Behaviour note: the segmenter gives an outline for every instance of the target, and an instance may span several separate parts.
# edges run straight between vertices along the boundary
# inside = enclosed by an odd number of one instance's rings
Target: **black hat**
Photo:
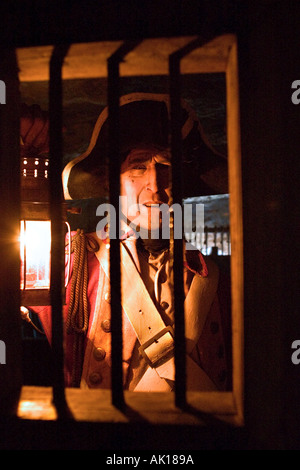
[[[180,121],[182,132],[184,197],[218,194],[226,193],[228,184],[227,177],[227,159],[211,147],[206,137],[195,113],[186,102],[182,101]],[[169,95],[144,93],[134,93],[120,97],[120,154],[123,159],[132,149],[143,148],[152,148],[156,150],[165,150],[170,148],[170,120]],[[94,128],[89,146],[85,152],[68,163],[63,172],[63,179],[64,195],[66,200],[75,199],[101,198],[108,195],[108,176],[107,165],[108,143],[108,108],[106,107],[99,116]]]

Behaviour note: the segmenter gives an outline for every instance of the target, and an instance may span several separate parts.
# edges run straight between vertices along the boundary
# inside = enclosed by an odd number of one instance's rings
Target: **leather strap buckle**
[[[172,326],[167,326],[160,331],[151,338],[144,343],[140,345],[139,350],[141,354],[146,360],[151,367],[154,368],[162,364],[172,356],[174,348],[174,340],[173,342],[174,332]],[[158,344],[158,350],[155,348],[151,355],[151,360],[145,351],[145,350],[155,343]],[[164,344],[161,344],[158,340],[168,333],[171,335],[171,341]],[[159,348],[160,345],[164,349]]]

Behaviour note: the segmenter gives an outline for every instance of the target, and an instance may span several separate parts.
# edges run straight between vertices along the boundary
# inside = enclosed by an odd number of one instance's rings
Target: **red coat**
[[[88,252],[88,289],[89,323],[84,345],[84,358],[82,374],[82,383],[90,388],[111,388],[111,349],[110,318],[110,282],[97,257],[94,252]],[[218,290],[213,301],[197,345],[194,349],[193,356],[214,383],[219,390],[227,390],[231,382],[229,360],[229,350],[226,338],[229,322],[228,312],[221,293],[222,277],[220,277]],[[123,366],[124,388],[134,389],[133,385],[140,375],[144,366],[137,351],[136,345],[137,341],[135,333],[125,313],[123,311]],[[185,267],[184,272],[185,294],[189,290],[193,276],[210,277],[209,268],[211,261],[203,256],[198,250],[185,251]],[[71,386],[72,379],[74,335],[65,333],[65,378],[66,386]],[[38,314],[48,339],[51,343],[51,307],[46,307],[33,308]],[[70,281],[66,291],[66,305],[63,310],[64,319],[67,319],[67,311],[70,295]],[[73,266],[73,255],[71,261],[71,277]],[[167,304],[162,299],[162,304]]]

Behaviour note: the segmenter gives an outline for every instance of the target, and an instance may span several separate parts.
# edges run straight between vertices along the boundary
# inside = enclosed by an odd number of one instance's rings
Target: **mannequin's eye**
[[[133,166],[133,169],[136,170],[146,170],[146,166],[143,164],[137,164]]]
[[[141,164],[135,164],[130,170],[130,175],[133,176],[143,176],[147,169],[145,165]]]

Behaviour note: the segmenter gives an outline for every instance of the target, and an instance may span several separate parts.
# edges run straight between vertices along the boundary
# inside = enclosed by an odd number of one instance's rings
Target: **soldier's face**
[[[160,227],[161,222],[159,206],[164,205],[171,205],[170,171],[171,167],[170,156],[168,152],[158,152],[141,149],[137,149],[130,152],[123,164],[122,163],[120,184],[122,200],[121,205],[123,214],[125,214],[131,223],[138,218],[139,225],[144,229],[155,230]]]

